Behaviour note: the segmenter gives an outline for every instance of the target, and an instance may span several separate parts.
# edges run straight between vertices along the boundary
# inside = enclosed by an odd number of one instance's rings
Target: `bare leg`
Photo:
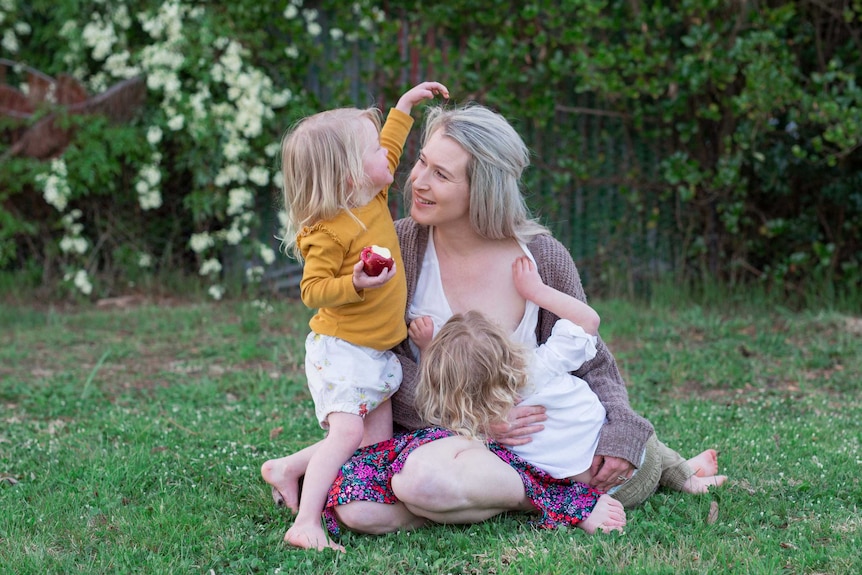
[[[620,502],[605,493],[598,500],[596,505],[590,515],[584,520],[577,524],[577,527],[582,529],[588,533],[592,534],[599,530],[605,533],[613,531],[618,531],[623,532],[623,528],[627,523],[625,511],[623,506]]]
[[[364,432],[360,447],[363,447],[391,439],[393,437],[392,406],[391,401],[387,400],[366,415],[363,420]]]
[[[332,548],[343,552],[344,548],[329,539],[321,523],[321,515],[329,489],[343,463],[351,456],[361,442],[364,431],[363,420],[357,415],[335,412],[328,415],[330,429],[326,438],[317,445],[308,462],[298,513],[293,524],[284,536],[284,540],[291,545],[303,548],[321,550],[325,548]]]
[[[527,497],[521,480],[517,472],[487,449],[481,442],[460,437],[447,437],[421,446],[411,453],[401,472],[395,475],[392,480],[393,491],[411,513],[439,523],[469,523],[480,522],[506,511],[536,511]]]
[[[272,497],[277,506],[283,505],[297,513],[299,508],[299,480],[306,473],[306,469],[313,454],[321,442],[319,442],[286,457],[268,460],[262,465],[261,472],[262,477],[272,488]],[[390,439],[392,435],[391,401],[387,401],[366,416],[364,420],[364,435],[360,447],[370,445]]]
[[[284,505],[295,513],[299,511],[299,480],[305,473],[310,459],[322,441],[321,441],[285,457],[268,460],[261,466],[261,474],[263,478],[272,488],[272,495],[276,505]]]
[[[334,513],[340,524],[353,531],[365,534],[376,535],[398,531],[408,531],[424,526],[428,521],[411,513],[403,503],[399,502],[393,505],[364,501],[356,501],[335,508]]]

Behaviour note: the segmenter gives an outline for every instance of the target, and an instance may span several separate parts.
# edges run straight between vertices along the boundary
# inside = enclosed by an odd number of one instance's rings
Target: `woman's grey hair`
[[[521,187],[521,176],[530,163],[530,153],[522,138],[503,116],[482,105],[470,104],[455,108],[433,107],[426,110],[426,120],[422,138],[423,147],[432,134],[439,131],[459,144],[470,156],[467,168],[470,198],[469,210],[473,227],[481,236],[493,239],[516,238],[527,243],[535,235],[549,232],[531,214],[525,202]],[[406,204],[410,203],[412,189],[409,180],[405,188]]]

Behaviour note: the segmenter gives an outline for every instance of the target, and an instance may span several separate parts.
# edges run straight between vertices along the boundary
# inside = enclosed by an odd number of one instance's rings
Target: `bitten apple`
[[[381,274],[384,269],[391,269],[394,263],[389,249],[381,246],[374,245],[362,248],[360,257],[363,262],[365,273],[370,276],[377,276]]]

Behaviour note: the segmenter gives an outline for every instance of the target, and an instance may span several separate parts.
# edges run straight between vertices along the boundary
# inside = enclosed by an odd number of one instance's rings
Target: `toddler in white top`
[[[595,357],[600,317],[589,305],[545,284],[529,257],[519,257],[513,264],[514,283],[521,296],[560,317],[546,343],[533,349],[514,343],[504,329],[476,310],[454,315],[435,333],[429,322],[414,321],[408,332],[414,344],[422,350],[416,400],[417,409],[425,420],[469,437],[484,439],[492,435],[493,428],[505,423],[510,410],[517,404],[545,406],[547,418],[543,430],[533,435],[531,442],[509,448],[527,461],[558,479],[567,478],[588,484],[592,478],[591,467],[605,415],[604,407],[586,382],[570,373]],[[705,493],[710,486],[722,485],[727,477],[715,475],[717,464],[712,450],[687,461],[657,440],[648,443],[648,449],[654,449],[661,464],[662,484],[690,493]],[[664,481],[670,475],[678,475],[681,467],[682,479],[677,483]],[[659,485],[657,474],[652,490]]]

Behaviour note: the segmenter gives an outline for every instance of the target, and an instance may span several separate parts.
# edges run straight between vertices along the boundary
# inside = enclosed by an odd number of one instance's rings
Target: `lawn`
[[[292,516],[274,506],[258,471],[263,461],[298,449],[320,438],[301,369],[308,310],[292,301],[197,303],[139,298],[71,308],[0,304],[0,572],[21,574],[72,573],[298,573],[464,574],[481,573],[732,573],[841,574],[862,572],[862,484],[862,382],[862,318],[831,312],[769,310],[727,306],[711,309],[683,303],[647,306],[618,300],[592,302],[602,316],[602,330],[627,380],[632,406],[652,420],[663,442],[687,456],[716,446],[722,471],[732,478],[722,489],[701,497],[661,491],[629,515],[625,535],[589,536],[578,530],[540,531],[529,524],[529,516],[514,514],[471,526],[436,526],[379,537],[345,535],[346,554],[307,552],[285,547],[281,540]]]

